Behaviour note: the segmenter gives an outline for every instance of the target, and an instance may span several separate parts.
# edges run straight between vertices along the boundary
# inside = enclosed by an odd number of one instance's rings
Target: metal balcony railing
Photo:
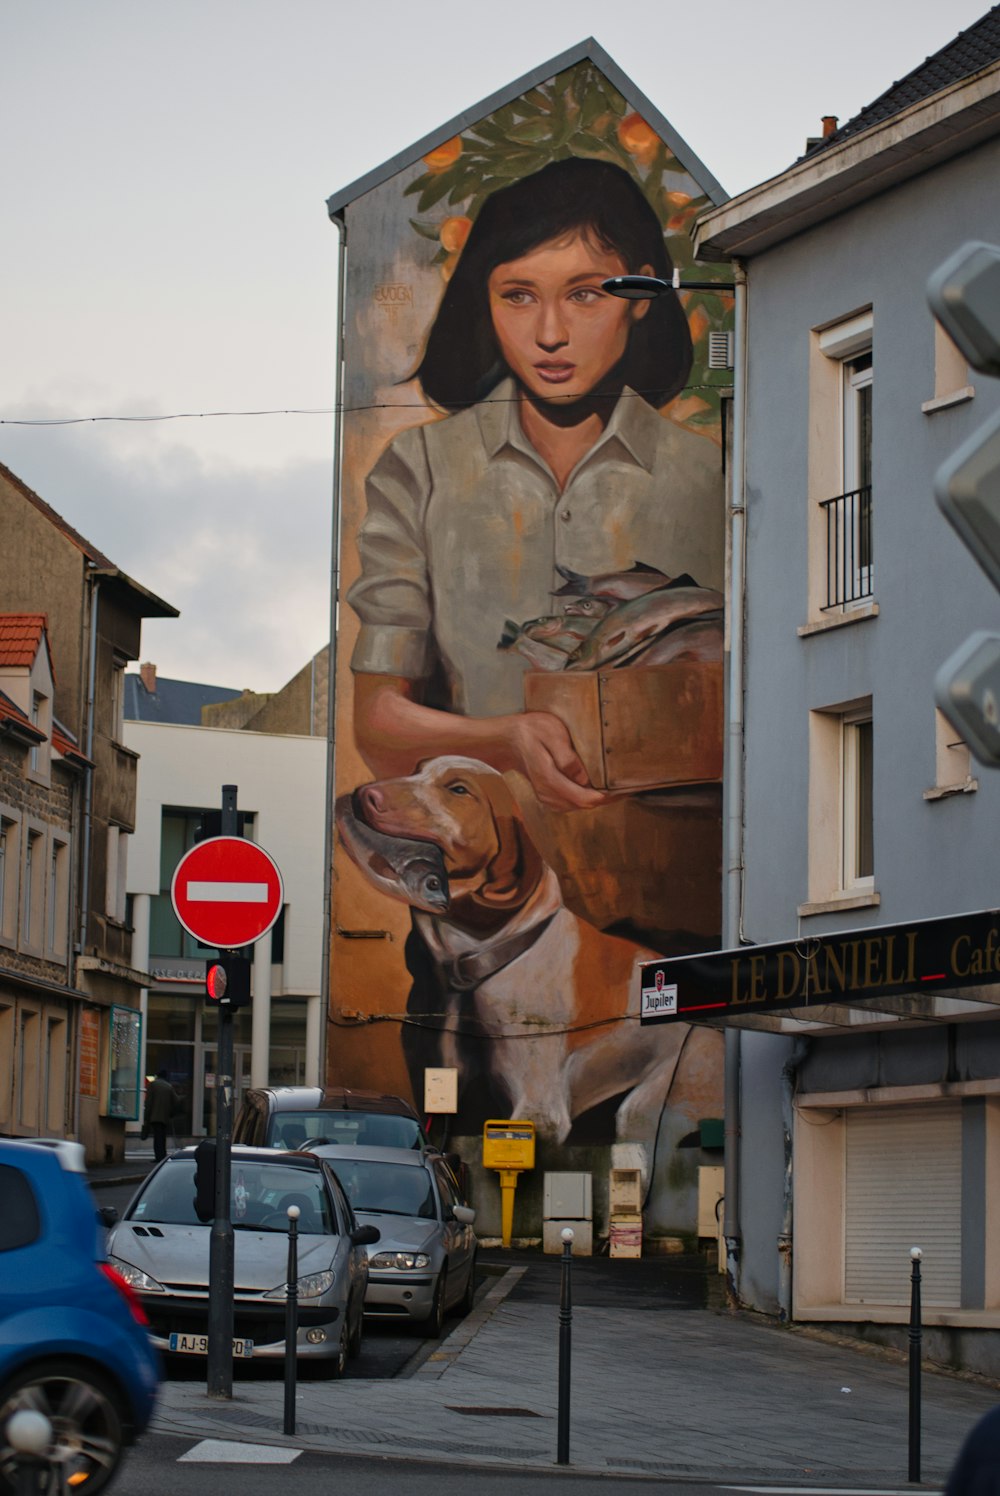
[[[869,485],[822,502],[819,507],[826,513],[827,599],[824,610],[853,603],[871,596],[873,591],[872,536],[872,489]]]

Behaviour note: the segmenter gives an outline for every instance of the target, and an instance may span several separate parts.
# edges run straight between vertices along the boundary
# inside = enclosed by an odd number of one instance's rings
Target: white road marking
[[[186,887],[186,897],[191,902],[266,903],[268,898],[268,887],[266,883],[223,881],[201,881],[189,880]]]
[[[256,1444],[205,1438],[180,1457],[178,1462],[201,1462],[247,1464],[290,1464],[301,1454],[303,1450]]]
[[[886,1489],[857,1487],[845,1488],[830,1488],[810,1485],[800,1488],[811,1496],[912,1496],[912,1487]],[[792,1483],[783,1486],[721,1485],[717,1489],[748,1493],[755,1493],[755,1496],[793,1496],[797,1489]],[[925,1488],[921,1486],[921,1496],[942,1496],[941,1488]]]

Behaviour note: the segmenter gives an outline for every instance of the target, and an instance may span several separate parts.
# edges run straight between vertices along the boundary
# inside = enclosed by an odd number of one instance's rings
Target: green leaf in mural
[[[522,121],[512,126],[506,133],[509,140],[519,144],[534,144],[542,142],[550,137],[551,129],[549,122],[541,117]]]
[[[411,226],[421,237],[437,242],[439,238],[439,225],[431,223],[426,223],[416,219],[410,218],[409,222]]]
[[[497,176],[508,179],[513,179],[530,174],[540,169],[546,163],[547,157],[536,152],[511,153],[511,154],[495,163],[494,170]]]
[[[612,85],[608,82],[607,87],[607,95],[610,106],[615,113],[620,116],[624,116],[629,110],[629,106],[623,95]]]
[[[581,124],[586,129],[590,129],[602,114],[609,112],[609,105],[602,90],[594,88],[590,90],[582,102],[581,111]]]
[[[535,105],[544,112],[549,112],[551,108],[551,100],[547,94],[540,88],[534,88],[522,96],[523,100]]]
[[[491,117],[501,130],[508,130],[515,122],[517,118],[517,102],[504,106],[497,110]]]
[[[483,140],[502,145],[506,142],[506,136],[504,130],[489,120],[484,120],[477,123],[472,129],[471,133]]]
[[[447,195],[455,180],[454,167],[449,170],[432,177],[425,187],[418,200],[418,212],[424,213]]]
[[[448,201],[450,205],[454,205],[462,201],[474,192],[480,181],[480,173],[474,169],[465,169],[459,176],[448,194]]]

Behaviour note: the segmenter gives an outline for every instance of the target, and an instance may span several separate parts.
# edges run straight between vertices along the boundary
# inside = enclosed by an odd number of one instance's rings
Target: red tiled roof
[[[70,735],[54,722],[51,737],[52,747],[64,758],[74,763],[94,768],[94,762],[85,756]]]
[[[30,668],[34,662],[41,642],[47,631],[47,616],[43,614],[0,614],[0,666]]]

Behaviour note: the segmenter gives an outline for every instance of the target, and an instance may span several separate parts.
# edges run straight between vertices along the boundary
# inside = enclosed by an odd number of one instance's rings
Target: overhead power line
[[[104,414],[85,416],[18,418],[0,416],[0,426],[47,427],[108,423],[143,424],[184,420],[278,416],[324,416],[357,413],[376,410],[407,409],[427,411],[433,407],[422,401],[384,401],[365,404],[310,408],[278,408],[272,409],[189,411],[142,415]],[[644,399],[647,392],[631,390],[589,398],[605,398],[616,401],[626,396]],[[517,403],[519,396],[461,402],[469,407],[491,403]],[[685,392],[703,389],[725,389],[725,382],[714,383],[704,382],[685,386]],[[567,404],[579,397],[566,396]]]

